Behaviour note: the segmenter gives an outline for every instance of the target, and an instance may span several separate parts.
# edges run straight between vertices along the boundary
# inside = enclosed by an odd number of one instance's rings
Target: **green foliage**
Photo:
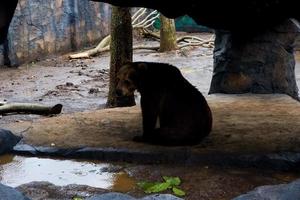
[[[174,187],[172,189],[173,193],[177,196],[181,196],[179,197],[185,196],[185,192],[182,190],[178,188]]]
[[[84,200],[82,198],[78,197],[73,197],[72,200]]]
[[[138,187],[139,187],[143,190],[145,191],[149,188],[153,187],[155,185],[159,184],[159,182],[148,182],[142,181],[137,183]]]
[[[145,193],[149,194],[150,193],[157,193],[167,190],[170,186],[170,184],[166,182],[162,182],[164,183],[160,183],[154,184],[154,185],[150,187],[145,190]]]
[[[140,187],[144,192],[148,194],[153,193],[157,193],[165,191],[169,189],[171,189],[173,193],[177,196],[181,196],[179,197],[185,196],[185,192],[177,187],[178,186],[181,184],[181,181],[179,177],[172,177],[164,176],[162,177],[164,181],[165,182],[150,182],[142,181],[137,183],[138,187]]]
[[[163,176],[163,178],[165,181],[166,182],[170,184],[172,186],[176,186],[180,185],[181,181],[179,177],[173,177]]]

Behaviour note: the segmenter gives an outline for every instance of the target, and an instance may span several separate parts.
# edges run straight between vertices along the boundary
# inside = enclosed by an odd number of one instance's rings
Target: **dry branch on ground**
[[[28,114],[47,115],[53,115],[61,113],[62,109],[63,106],[61,104],[57,104],[54,106],[47,106],[38,104],[26,103],[0,103],[0,115],[4,115],[23,114]]]
[[[144,37],[150,37],[160,41],[160,36],[159,32],[155,32],[148,29],[149,27],[153,25],[155,21],[160,15],[156,10],[150,13],[144,17],[147,10],[146,8],[142,8],[133,14],[132,19],[132,25],[133,29],[140,29]],[[177,44],[179,49],[187,47],[198,46],[209,48],[214,48],[214,36],[207,40],[205,40],[199,37],[193,36],[183,36],[177,39]],[[110,45],[111,37],[112,36],[108,35],[94,48],[86,51],[70,55],[69,58],[72,59],[78,59],[89,58],[99,53],[105,52],[110,50]],[[142,49],[158,51],[161,48],[158,46],[148,46],[140,45],[138,46],[133,46],[134,50],[138,49]]]

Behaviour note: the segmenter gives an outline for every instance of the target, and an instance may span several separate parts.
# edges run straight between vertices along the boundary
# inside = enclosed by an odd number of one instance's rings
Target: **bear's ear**
[[[147,64],[142,62],[138,63],[137,64],[137,69],[141,71],[143,71],[147,70]]]

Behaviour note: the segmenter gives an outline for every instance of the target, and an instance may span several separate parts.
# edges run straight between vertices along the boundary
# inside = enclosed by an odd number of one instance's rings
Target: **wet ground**
[[[108,90],[109,56],[108,52],[94,58],[81,60],[69,60],[68,55],[46,59],[42,61],[25,64],[16,69],[10,69],[0,68],[0,101],[15,102],[31,102],[52,105],[59,103],[63,104],[63,113],[68,113],[103,108],[106,102]],[[173,64],[181,68],[183,73],[205,94],[207,94],[212,74],[212,48],[197,48],[193,48],[167,53],[159,53],[147,50],[138,50],[134,51],[134,61],[148,61],[165,62]],[[37,116],[27,116],[6,116],[1,119],[0,125],[10,122],[27,120],[36,118]],[[207,39],[211,37],[209,33],[199,37]],[[155,45],[155,42],[143,42],[148,45]]]
[[[10,186],[15,187],[35,181],[47,181],[58,186],[65,186],[70,184],[87,185],[91,187],[106,189],[114,189],[120,191],[128,191],[134,187],[135,182],[124,170],[122,166],[114,165],[110,163],[104,163],[99,161],[93,160],[88,161],[84,160],[73,160],[57,159],[42,157],[28,157],[13,155],[0,156],[0,171],[1,183]],[[126,184],[122,184],[122,182],[126,182]]]
[[[162,176],[179,176],[182,181],[180,188],[187,193],[185,199],[198,200],[212,200],[216,199],[221,200],[227,200],[253,189],[258,186],[286,183],[299,178],[299,174],[295,172],[283,172],[270,170],[266,170],[223,167],[210,166],[176,165],[137,165],[125,163],[102,163],[98,161],[72,160],[53,159],[45,158],[6,155],[0,157],[0,161],[1,165],[0,169],[1,183],[18,188],[31,198],[36,199],[44,199],[63,189],[72,191],[70,195],[81,197],[87,197],[94,194],[112,191],[128,193],[137,197],[141,197],[145,195],[141,189],[137,187],[136,183],[143,181],[157,182],[162,181]],[[84,188],[85,192],[80,191],[84,185],[90,186]],[[170,190],[164,193],[171,193]],[[45,191],[50,194],[45,195]],[[44,191],[42,195],[40,191]],[[70,200],[73,197],[69,196]],[[78,185],[76,188],[74,184]]]
[[[107,190],[127,192],[136,196],[144,196],[143,192],[134,185],[136,181],[160,181],[162,176],[179,176],[183,182],[181,188],[187,192],[187,199],[195,200],[199,199],[210,200],[210,199],[227,200],[261,185],[286,183],[300,177],[299,172],[286,172],[251,168],[221,167],[210,165],[203,166],[193,165],[143,165],[123,163],[102,163],[98,161],[74,160],[67,160],[6,155],[0,158],[0,182],[8,185],[15,186],[33,181],[46,181],[51,182],[58,186],[64,186],[70,184],[82,184]],[[0,69],[0,101],[15,102],[31,102],[52,105],[59,103],[64,104],[63,113],[71,113],[80,111],[95,110],[104,107],[108,90],[108,76],[109,54],[106,53],[92,59],[68,61],[67,56],[49,58],[45,60],[24,65],[16,69]],[[208,92],[212,73],[212,49],[202,48],[195,48],[186,50],[167,53],[158,53],[144,50],[134,51],[134,61],[148,61],[167,62],[178,66],[186,77],[206,96]],[[3,116],[0,121],[2,125],[13,122],[32,120],[43,117],[32,115]],[[40,184],[28,186],[20,186],[21,190],[29,195],[38,196],[38,191],[34,194],[30,192],[32,188],[45,187]],[[296,75],[298,86],[300,83],[300,53],[297,57]],[[210,35],[201,35],[201,36],[209,39]],[[90,193],[100,192],[96,190]]]

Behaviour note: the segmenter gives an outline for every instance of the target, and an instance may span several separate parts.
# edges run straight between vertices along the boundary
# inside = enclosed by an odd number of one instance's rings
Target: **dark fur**
[[[136,88],[141,95],[141,105],[143,121],[143,136],[134,138],[148,143],[164,145],[193,145],[198,143],[206,136],[210,133],[212,126],[212,117],[210,109],[205,99],[201,93],[183,77],[180,71],[175,67],[169,64],[145,62],[134,62],[123,65],[118,74],[118,78],[117,93],[125,95],[131,95]],[[159,119],[160,128],[156,128],[157,120]]]

